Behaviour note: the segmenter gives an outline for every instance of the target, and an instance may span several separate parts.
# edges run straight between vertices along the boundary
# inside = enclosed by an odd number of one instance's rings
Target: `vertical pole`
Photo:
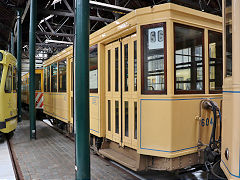
[[[35,32],[36,34],[36,18],[37,4],[37,0],[31,0],[30,9],[30,19],[29,38],[29,50],[30,68],[30,72],[29,70],[30,76],[30,80],[29,91],[30,95],[29,104],[29,108],[30,126],[30,139],[36,139],[36,122],[35,103],[35,51],[36,37]]]
[[[76,125],[75,148],[76,153],[75,166],[76,174],[75,179],[80,180],[86,180],[90,179],[90,160],[89,137],[89,0],[75,0],[75,48],[74,52],[75,56],[75,89],[74,93],[75,101],[74,99],[75,105],[75,119]]]
[[[18,122],[21,122],[21,69],[22,61],[21,63],[22,49],[22,31],[21,14],[21,10],[18,10],[17,13],[17,70],[18,74],[17,91],[17,99],[18,115]]]
[[[15,46],[14,39],[14,34],[12,30],[11,35],[11,53],[14,57],[14,52],[15,54],[14,49],[14,44]]]

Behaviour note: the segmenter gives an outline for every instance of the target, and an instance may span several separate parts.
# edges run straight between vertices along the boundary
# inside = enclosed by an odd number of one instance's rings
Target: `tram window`
[[[166,33],[165,28],[166,30],[166,24],[165,23],[161,23],[159,24],[154,24],[150,25],[142,26],[142,37],[143,55],[142,72],[143,70],[142,77],[143,81],[142,82],[142,89],[143,93],[148,94],[166,94],[166,54],[165,56],[166,50],[166,44],[165,39]]]
[[[137,41],[134,41],[134,91],[137,91]]]
[[[3,70],[3,66],[0,62],[0,83],[1,81]]]
[[[128,101],[125,101],[125,136],[128,137],[129,135],[129,116],[128,105]]]
[[[217,32],[209,31],[209,71],[210,93],[216,92],[217,91],[221,93],[223,82],[223,68],[222,47],[222,34]]]
[[[60,61],[58,64],[58,91],[61,92],[66,92],[66,86],[67,82],[66,75],[66,65],[67,67],[66,62],[66,60],[62,60],[64,61]]]
[[[128,91],[128,44],[125,44],[124,47],[124,55],[125,63],[124,61],[125,71],[124,80],[125,84],[124,82],[125,86],[125,91]]]
[[[137,102],[134,102],[134,139],[137,139]]]
[[[225,13],[225,27],[226,35],[225,39],[226,43],[226,51],[225,49],[226,55],[226,75],[227,77],[232,76],[232,0],[225,0],[225,6],[226,4]]]
[[[93,45],[95,46],[91,46],[89,50],[90,54],[89,53],[90,68],[89,75],[89,79],[90,83],[89,81],[90,91],[92,93],[97,93],[98,91],[98,45]]]
[[[48,91],[47,90],[47,67],[44,67],[44,92]]]
[[[57,63],[53,63],[51,66],[51,92],[57,92]]]
[[[17,74],[16,68],[17,67],[13,66],[13,91],[16,92],[17,88],[17,75],[16,72]]]
[[[47,92],[50,92],[50,66],[47,66]]]
[[[119,89],[119,48],[115,48],[115,91],[117,92]]]
[[[115,133],[117,133],[118,135],[119,131],[119,101],[115,101]]]
[[[203,30],[179,24],[175,24],[175,93],[204,93],[204,83],[203,56],[204,52],[203,47],[203,42],[204,34]]]
[[[111,102],[112,101],[108,100],[108,131],[111,131]]]
[[[39,91],[40,89],[41,91],[41,74],[35,74],[35,90]]]
[[[74,81],[74,61],[72,61],[71,64],[71,91],[73,91]]]
[[[9,65],[6,79],[5,86],[5,92],[7,93],[11,93],[12,91],[12,66]]]
[[[111,50],[108,50],[108,91],[111,91]]]

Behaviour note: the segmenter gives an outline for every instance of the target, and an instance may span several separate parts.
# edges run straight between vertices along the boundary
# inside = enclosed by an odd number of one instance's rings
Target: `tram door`
[[[137,84],[136,73],[137,69],[136,68],[136,35],[132,35],[125,38],[120,41],[114,42],[106,46],[106,75],[107,79],[106,86],[106,116],[107,114],[106,123],[106,137],[118,143],[122,146],[126,146],[136,148],[137,146],[136,132],[135,128],[137,124],[136,118],[137,98],[137,90],[135,85]]]

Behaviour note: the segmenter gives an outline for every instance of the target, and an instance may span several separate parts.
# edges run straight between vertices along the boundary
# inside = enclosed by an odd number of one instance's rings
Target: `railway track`
[[[19,164],[17,157],[12,144],[11,139],[6,139],[8,146],[9,151],[12,162],[13,167],[15,175],[16,180],[24,180],[24,178],[21,170]]]

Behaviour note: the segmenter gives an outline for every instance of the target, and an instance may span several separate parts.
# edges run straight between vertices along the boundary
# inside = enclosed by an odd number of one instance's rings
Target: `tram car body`
[[[38,112],[42,112],[43,110],[43,69],[36,69],[35,72],[35,101],[36,105],[35,107]],[[22,93],[21,100],[24,108],[29,106],[29,73],[28,73],[22,76]]]
[[[17,125],[17,105],[16,80],[16,60],[14,56],[7,52],[2,50],[0,50],[0,136],[4,135],[2,134],[7,134],[12,132],[16,129]]]
[[[202,148],[201,144],[208,144],[212,127],[212,114],[208,109],[200,112],[201,102],[206,99],[214,100],[220,107],[222,96],[221,92],[222,82],[222,18],[220,17],[170,3],[159,5],[138,9],[130,13],[90,35],[90,54],[89,58],[90,70],[89,74],[90,80],[90,129],[92,146],[101,154],[122,164],[127,167],[137,171],[150,169],[157,170],[173,170],[183,168],[200,163],[203,158],[199,155]],[[74,76],[73,48],[69,47],[55,56],[44,62],[44,113],[67,124],[68,130],[72,132],[74,110],[73,109],[74,100],[73,96]]]
[[[240,73],[239,75],[240,61],[239,62],[240,52],[239,47],[240,38],[239,34],[240,26],[239,22],[240,14],[239,10],[240,6],[240,2],[237,0],[230,0],[226,1],[223,1],[224,17],[224,66],[223,70],[224,74],[223,89],[223,122],[222,135],[221,158],[221,167],[228,179],[240,179],[240,153],[239,149],[240,145],[240,133],[239,129],[240,125],[239,117],[240,95]]]

